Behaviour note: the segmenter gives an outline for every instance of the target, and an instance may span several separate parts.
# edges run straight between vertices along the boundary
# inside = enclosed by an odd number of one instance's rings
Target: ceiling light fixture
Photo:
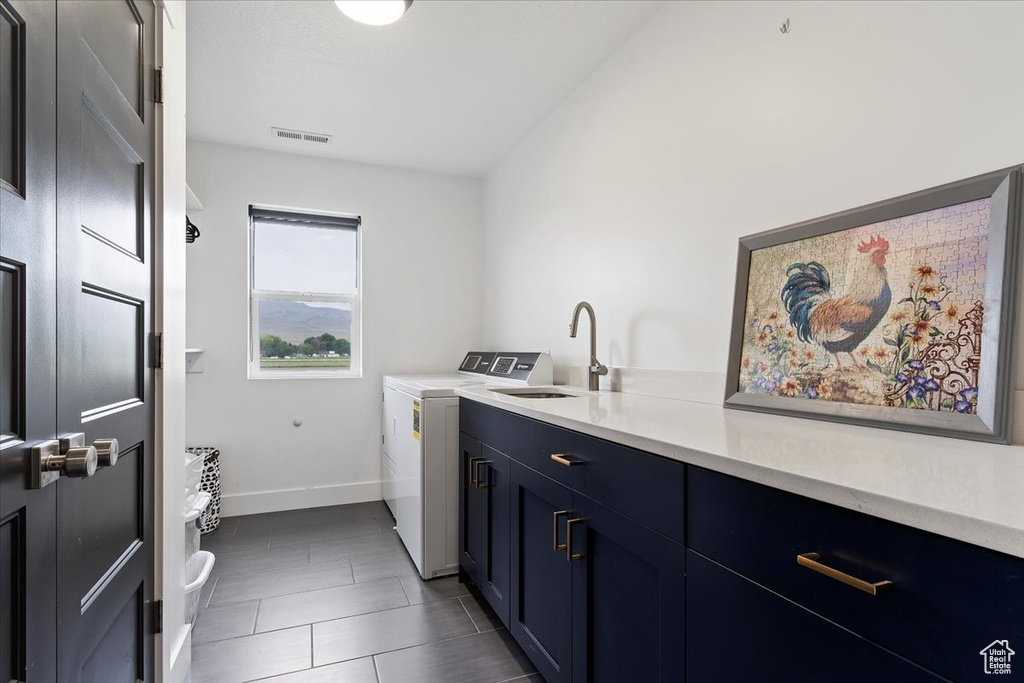
[[[335,4],[342,13],[353,20],[368,25],[379,26],[391,24],[399,20],[412,4],[412,0],[335,0]]]

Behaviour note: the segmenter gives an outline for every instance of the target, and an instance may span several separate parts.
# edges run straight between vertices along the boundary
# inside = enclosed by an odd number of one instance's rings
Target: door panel
[[[17,437],[23,426],[21,417],[22,389],[21,367],[22,341],[24,333],[22,309],[23,301],[24,272],[14,264],[0,260],[0,365],[0,439],[12,439]]]
[[[144,170],[142,161],[91,100],[83,96],[81,104],[87,114],[81,116],[82,185],[81,228],[93,236],[128,254],[141,258],[139,219],[141,209],[139,200],[143,195]]]
[[[511,465],[511,549],[510,632],[524,649],[548,683],[569,680],[571,660],[571,566],[564,551],[555,549],[554,530],[563,526],[567,516],[561,516],[556,526],[555,512],[571,512],[572,494],[568,488],[512,460]]]
[[[481,446],[480,442],[460,431],[460,473],[459,477],[460,511],[460,521],[459,560],[461,569],[478,587],[482,582],[482,567],[483,529],[480,492],[472,482],[471,468],[481,456]]]
[[[101,635],[86,658],[82,668],[82,678],[86,681],[103,681],[113,683],[136,683],[135,672],[142,668],[141,656],[143,651],[143,645],[139,640],[139,634],[142,629],[142,599],[139,592],[131,594],[111,623],[109,629]]]
[[[77,552],[77,567],[73,574],[62,577],[62,582],[74,585],[74,592],[86,600],[102,583],[124,553],[138,543],[142,543],[144,520],[140,514],[142,507],[140,481],[143,477],[142,466],[144,460],[141,444],[121,453],[115,467],[101,468],[91,479],[74,482],[78,486],[68,485],[61,493],[58,512],[62,534],[82,540]],[[81,509],[89,509],[91,514],[74,516],[69,513]],[[92,506],[93,498],[105,501],[103,506]]]
[[[24,196],[25,158],[26,54],[25,49],[27,24],[24,17],[9,2],[0,2],[0,186],[18,195]],[[46,46],[33,39],[33,54],[38,54],[38,49]],[[47,28],[33,20],[33,31]]]
[[[117,89],[137,115],[141,117],[144,111],[144,69],[146,61],[144,40],[147,26],[153,26],[152,21],[144,21],[140,8],[133,3],[111,0],[98,3],[79,18],[81,39],[107,73]]]
[[[151,325],[151,240],[154,151],[153,104],[146,87],[153,63],[154,5],[147,0],[115,0],[100,3],[58,2],[58,155],[57,174],[58,348],[58,434],[85,433],[86,444],[102,438],[117,438],[123,454],[112,467],[101,467],[92,478],[57,480],[57,547],[60,680],[69,682],[98,680],[131,680],[152,678],[152,638],[144,617],[152,598],[152,372],[145,362]]]
[[[482,548],[483,566],[478,586],[486,599],[504,623],[509,623],[509,553],[510,505],[509,494],[511,489],[510,474],[510,461],[507,457],[490,447],[483,445],[481,454],[485,459],[480,468],[480,506],[482,517]]]
[[[143,346],[137,343],[146,333],[143,302],[115,295],[84,285],[79,297],[82,339],[82,382],[90,388],[81,411],[83,419],[129,402],[141,402],[144,388]]]
[[[579,682],[613,682],[627,680],[674,682],[684,680],[686,655],[680,644],[685,642],[685,547],[585,497],[574,493],[573,506],[575,514],[584,521],[573,529],[573,553],[582,556],[573,562],[573,680]]]
[[[56,274],[55,270],[56,130],[56,4],[23,0],[0,0],[0,282],[3,327],[0,336],[0,487],[0,680],[19,680],[31,683],[51,683],[57,678],[54,644],[57,638],[55,606],[56,568],[54,564],[56,488],[29,489],[30,447],[56,437]]]

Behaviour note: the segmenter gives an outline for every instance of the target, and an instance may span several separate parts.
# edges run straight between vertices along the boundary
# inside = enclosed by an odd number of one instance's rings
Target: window
[[[359,257],[360,217],[339,215],[322,215],[250,206],[250,345],[249,378],[359,377],[361,373],[360,338]]]

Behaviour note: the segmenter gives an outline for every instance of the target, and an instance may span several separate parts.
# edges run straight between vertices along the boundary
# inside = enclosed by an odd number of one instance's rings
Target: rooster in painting
[[[843,297],[830,297],[831,285],[829,273],[823,265],[815,261],[791,264],[786,271],[788,278],[780,293],[791,324],[802,342],[815,342],[835,356],[837,366],[841,367],[839,353],[847,353],[855,364],[859,364],[852,352],[861,344],[883,319],[891,303],[891,292],[885,267],[889,244],[884,238],[877,236],[859,245],[857,255],[852,256],[850,286]]]

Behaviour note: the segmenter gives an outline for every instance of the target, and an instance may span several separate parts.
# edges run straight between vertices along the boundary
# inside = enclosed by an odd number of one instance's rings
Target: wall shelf
[[[185,348],[185,361],[186,373],[198,374],[204,372],[203,359],[204,348]]]
[[[204,206],[198,198],[190,186],[186,183],[185,187],[186,191],[186,210],[190,212],[198,212],[204,210]]]

